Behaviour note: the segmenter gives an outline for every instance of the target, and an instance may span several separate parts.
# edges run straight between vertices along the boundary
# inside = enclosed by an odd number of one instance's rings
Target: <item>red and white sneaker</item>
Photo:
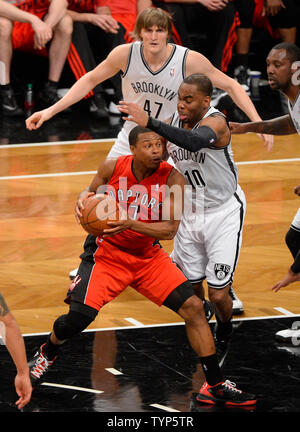
[[[28,363],[29,368],[30,372],[30,376],[32,383],[32,385],[37,385],[40,381],[41,383],[42,379],[52,365],[56,359],[56,357],[50,361],[43,353],[43,348],[45,345],[44,343],[39,349],[34,356]]]
[[[244,392],[236,388],[236,384],[227,380],[211,387],[206,381],[200,389],[196,397],[196,400],[203,403],[214,404],[222,403],[226,405],[232,405],[243,406],[252,405],[256,404],[257,400],[255,395]]]

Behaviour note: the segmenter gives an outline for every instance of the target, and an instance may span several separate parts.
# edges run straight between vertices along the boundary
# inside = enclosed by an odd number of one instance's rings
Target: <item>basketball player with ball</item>
[[[160,136],[146,128],[136,126],[129,132],[129,142],[132,155],[122,156],[116,159],[107,159],[102,162],[90,186],[76,205],[76,215],[82,222],[86,221],[84,204],[87,198],[92,202],[93,194],[100,191],[118,202],[116,218],[120,215],[119,219],[107,223],[109,228],[102,230],[103,234],[97,237],[95,250],[92,261],[82,260],[77,275],[70,288],[65,301],[70,304],[69,313],[59,317],[54,323],[51,334],[29,363],[32,382],[36,384],[43,380],[45,375],[55,360],[60,347],[64,342],[85,329],[96,317],[101,308],[114,299],[129,286],[159,306],[164,305],[180,315],[185,321],[187,336],[192,347],[199,356],[205,373],[206,381],[199,391],[197,399],[202,402],[212,404],[219,402],[237,405],[255,405],[256,396],[238,390],[234,384],[224,378],[218,363],[213,337],[205,315],[203,303],[194,293],[193,287],[164,250],[154,240],[173,239],[179,226],[184,202],[185,179],[180,173],[163,159],[165,147]],[[91,206],[91,211],[106,200],[100,197]],[[105,213],[103,208],[94,216],[100,216]]]
[[[137,40],[133,43],[118,46],[112,50],[105,60],[99,64],[96,68],[80,78],[60,101],[44,110],[36,112],[26,120],[26,125],[29,130],[36,130],[46,121],[73,104],[84,98],[86,94],[98,84],[121,72],[122,76],[122,91],[124,100],[137,103],[152,117],[165,121],[169,119],[176,109],[178,89],[183,79],[192,73],[202,73],[210,78],[214,86],[227,92],[240,109],[253,121],[260,121],[261,119],[249,97],[239,83],[214,67],[207,58],[198,52],[168,42],[172,34],[172,20],[166,12],[159,8],[148,8],[138,15],[134,32]],[[111,158],[129,154],[128,135],[134,124],[126,120],[107,157]],[[243,313],[243,305],[231,286],[231,295],[233,299],[233,313]],[[94,246],[95,236],[88,236],[85,245],[85,255],[88,260],[88,253]],[[270,151],[272,147],[273,137],[269,135],[262,135]],[[71,279],[77,275],[77,268],[70,273]]]

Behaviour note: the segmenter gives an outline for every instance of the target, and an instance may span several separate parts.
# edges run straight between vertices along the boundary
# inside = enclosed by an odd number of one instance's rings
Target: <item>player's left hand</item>
[[[286,275],[281,281],[277,283],[270,289],[274,291],[274,292],[278,292],[282,287],[285,287],[292,283],[300,280],[300,273],[294,273],[290,268],[288,272]]]
[[[124,120],[132,121],[138,124],[139,126],[146,127],[148,122],[148,114],[138,105],[134,103],[128,103],[125,101],[120,101],[118,107],[118,109],[123,113],[128,115],[121,118]]]

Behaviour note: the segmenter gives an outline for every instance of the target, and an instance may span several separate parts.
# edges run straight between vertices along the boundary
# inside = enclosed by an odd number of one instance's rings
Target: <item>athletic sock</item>
[[[232,331],[233,331],[233,327],[231,317],[229,321],[225,322],[223,322],[216,316],[217,325],[216,336],[218,338],[219,338],[223,336],[227,336],[231,335]]]
[[[48,79],[47,84],[51,87],[57,89],[58,87],[58,82],[55,82]]]
[[[212,386],[224,381],[224,378],[218,362],[217,356],[218,355],[214,354],[212,355],[200,358],[201,362],[203,368],[207,383]]]
[[[3,91],[11,89],[11,85],[9,82],[8,84],[2,85],[0,85],[0,90]]]

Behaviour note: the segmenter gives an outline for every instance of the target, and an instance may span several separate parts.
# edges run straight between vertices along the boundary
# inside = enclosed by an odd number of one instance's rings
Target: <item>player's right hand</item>
[[[78,223],[80,224],[80,220],[79,217],[82,217],[82,211],[84,208],[84,203],[83,205],[84,200],[93,195],[95,195],[95,193],[94,192],[84,191],[82,192],[81,192],[76,203],[75,210],[75,216]]]
[[[52,116],[50,113],[50,111],[48,108],[34,113],[29,117],[27,118],[25,122],[26,124],[26,128],[30,130],[35,130],[39,128],[45,121],[49,120]]]

